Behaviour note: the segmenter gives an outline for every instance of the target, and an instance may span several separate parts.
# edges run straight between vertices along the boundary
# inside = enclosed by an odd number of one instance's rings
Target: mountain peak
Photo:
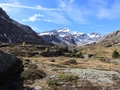
[[[88,34],[84,33],[81,33],[77,31],[73,31],[67,28],[62,28],[60,29],[49,31],[44,32],[39,34],[42,38],[43,36],[43,39],[47,42],[51,43],[56,44],[56,43],[60,45],[64,45],[71,46],[72,45],[73,47],[73,45],[77,46],[75,45],[79,46],[89,44],[95,42],[97,42],[101,37],[101,35],[97,33]]]
[[[6,20],[10,19],[6,12],[0,7],[0,17]]]
[[[24,40],[26,43],[37,44],[46,44],[46,42],[39,36],[38,36],[36,32],[32,30],[29,26],[21,24],[18,22],[10,18],[5,11],[1,8],[0,9],[0,43],[22,43]]]

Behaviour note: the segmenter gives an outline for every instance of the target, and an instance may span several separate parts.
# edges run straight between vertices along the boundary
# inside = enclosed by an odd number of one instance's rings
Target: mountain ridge
[[[110,47],[114,45],[119,45],[120,43],[120,29],[117,30],[108,34],[104,36],[100,39],[98,40],[97,44],[98,44],[105,47]]]
[[[60,28],[62,29],[47,31],[37,34],[40,36],[46,41],[50,43],[62,45],[69,46],[79,46],[88,44],[96,42],[102,37],[99,33],[90,33],[92,34],[81,33],[77,31],[73,31],[67,28]]]
[[[38,35],[35,31],[32,30],[32,28],[26,25],[24,25],[10,18],[4,10],[0,7],[0,43],[22,43],[24,40],[26,43],[35,44],[48,44],[39,36]]]

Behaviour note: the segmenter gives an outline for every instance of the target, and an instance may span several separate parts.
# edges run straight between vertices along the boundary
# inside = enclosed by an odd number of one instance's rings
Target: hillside
[[[113,32],[102,37],[97,43],[102,46],[109,47],[113,46],[114,45],[118,45],[120,42],[120,30],[117,30]]]
[[[21,24],[18,22],[10,18],[2,8],[0,8],[0,43],[22,43],[24,41],[28,43],[35,44],[46,44],[44,40],[39,36],[36,34],[36,32],[31,29],[32,28],[26,25]]]

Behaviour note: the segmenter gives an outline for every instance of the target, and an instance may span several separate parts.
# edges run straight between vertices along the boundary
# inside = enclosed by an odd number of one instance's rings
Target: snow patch
[[[47,33],[40,33],[39,36],[46,35],[52,35],[54,33],[49,33],[45,32]]]
[[[53,45],[55,43],[53,39],[52,41]]]
[[[1,18],[4,18],[2,19],[6,20],[2,15]]]
[[[67,35],[59,35],[59,37],[65,37]]]
[[[11,39],[8,37],[7,36],[4,32],[4,36],[9,40],[9,43],[12,43]]]
[[[18,27],[22,27],[20,26],[22,25],[17,22],[13,20],[12,19],[12,23],[18,26]]]
[[[97,33],[91,33],[93,34],[88,34],[89,37],[93,38],[97,38],[101,37],[101,35]]]
[[[77,35],[78,36],[86,33],[82,33],[75,31],[71,32],[74,34],[72,35]]]
[[[66,28],[62,28],[64,29],[58,29],[57,32],[70,32],[70,30]]]

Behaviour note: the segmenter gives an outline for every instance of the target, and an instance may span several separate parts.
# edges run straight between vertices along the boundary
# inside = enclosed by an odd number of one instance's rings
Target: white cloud
[[[48,8],[40,6],[41,5],[31,6],[22,5],[18,2],[12,3],[0,3],[0,7],[3,7],[11,12],[15,12],[14,11],[18,12],[20,10],[27,9],[39,11],[39,12],[44,14],[43,16],[40,14],[36,14],[26,19],[21,20],[24,21],[32,21],[30,22],[39,21],[43,21],[50,22],[58,24],[71,25],[75,22],[79,24],[87,24],[91,22],[92,21],[91,18],[100,19],[109,19],[120,18],[120,1],[118,0],[114,0],[113,3],[110,3],[109,0],[86,0],[86,2],[82,4],[82,0],[79,1],[79,3],[77,3],[77,0],[57,0],[58,2],[58,7],[54,8]],[[22,15],[24,14],[19,14]],[[44,16],[45,14],[45,18]]]
[[[44,17],[44,15],[42,14],[34,14],[34,15],[30,17],[27,19],[25,19],[21,20],[25,22],[26,21],[32,21],[30,22],[38,21],[42,21],[38,18],[40,17]]]
[[[68,4],[72,4],[76,1],[74,0],[58,0],[59,4],[59,7],[63,8]]]
[[[45,13],[47,18],[49,19],[54,23],[59,24],[70,25],[71,23],[66,17],[63,12],[64,11],[46,11],[48,12],[43,12]]]
[[[61,9],[61,6],[65,6],[63,7],[62,8],[63,11],[61,11],[65,14],[63,15],[74,21],[75,22],[79,23],[80,24],[85,24],[89,23],[89,20],[86,19],[86,11],[82,9],[84,8],[82,8],[75,3],[75,0],[63,0],[65,1],[57,0],[59,1],[59,5]]]
[[[102,8],[104,9],[100,9],[97,15],[98,17],[98,18],[102,19],[103,18],[110,18],[111,16],[111,14],[108,9]]]
[[[31,9],[38,10],[61,10],[57,8],[46,8],[39,5],[35,6],[36,7],[22,5],[18,3],[0,3],[0,6],[3,7],[8,7],[21,8]]]
[[[34,15],[28,18],[29,19],[24,19],[21,21],[26,22],[30,22],[28,21],[32,22],[37,21],[41,21],[52,22],[52,21],[48,19],[44,19],[44,14],[34,14]],[[40,18],[41,16],[41,20]]]
[[[66,6],[65,2],[60,0],[59,3],[60,1],[59,7],[64,8]]]
[[[71,20],[72,20],[78,23],[83,24],[84,22],[84,24],[88,22],[86,18],[83,16],[86,16],[82,13],[84,13],[81,9],[80,11],[80,7],[77,6],[75,2],[74,4],[75,0],[59,0],[59,7],[57,8],[46,8],[39,5],[33,7],[29,6],[21,5],[21,4],[17,2],[18,3],[0,3],[0,6],[3,7],[8,7],[10,10],[10,8],[14,8],[23,9],[23,8],[28,9],[36,10],[40,11],[45,14],[46,14],[46,18],[49,18],[53,23],[60,24],[66,24],[68,25],[72,23]],[[33,21],[31,22],[36,21],[40,21],[39,17],[38,19],[37,16],[31,16],[33,17],[29,17],[28,19],[24,19],[21,21]],[[12,11],[14,11],[13,9]]]
[[[59,4],[59,7],[62,9],[63,15],[72,20],[75,22],[79,23],[80,24],[87,24],[91,23],[92,19],[91,21],[91,17],[94,17],[96,19],[111,19],[120,18],[120,1],[118,0],[114,0],[113,2],[105,0],[86,0],[86,3],[81,4],[79,1],[79,5],[76,1],[75,3],[75,0],[58,0]]]
[[[48,19],[44,19],[44,21],[48,22],[52,22],[52,21]]]
[[[102,0],[90,0],[93,2],[89,2],[90,8],[93,7],[91,8],[95,7],[94,8],[93,10],[89,10],[93,12],[92,16],[97,17],[99,19],[111,19],[120,18],[120,1],[119,0],[115,0],[111,3],[110,1]]]
[[[71,0],[69,1],[71,4],[75,2],[75,0]]]

